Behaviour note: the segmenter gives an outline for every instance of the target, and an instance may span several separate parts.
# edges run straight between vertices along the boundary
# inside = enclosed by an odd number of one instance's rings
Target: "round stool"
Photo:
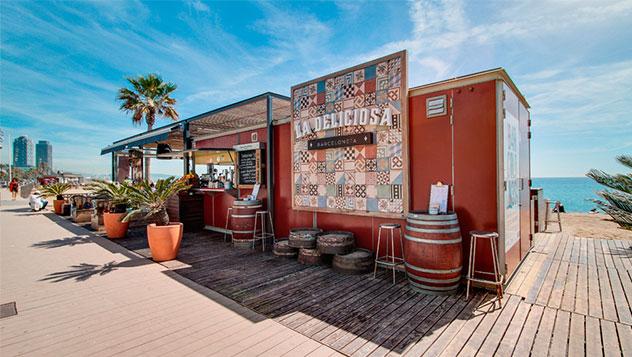
[[[271,237],[273,241],[272,244],[276,243],[272,218],[270,212],[266,210],[267,211],[257,211],[255,214],[255,221],[253,229],[253,248],[255,247],[255,243],[258,239],[262,241],[262,250],[265,251],[265,241]],[[260,233],[257,233],[257,223],[260,216],[261,228]],[[270,232],[268,232],[267,227],[268,222],[270,225]]]
[[[232,212],[232,207],[228,207],[227,209],[226,218],[225,228],[224,235],[224,240],[226,243],[227,238],[227,235],[230,234],[231,236],[231,242],[232,240],[232,231],[228,230],[229,226],[230,216]]]
[[[488,231],[470,231],[470,246],[467,281],[466,296],[466,300],[469,299],[470,286],[472,281],[487,284],[496,285],[497,299],[501,308],[502,306],[501,300],[503,296],[503,287],[502,276],[500,273],[497,251],[499,233]],[[490,272],[475,271],[476,250],[477,240],[480,239],[487,239],[490,243],[492,260],[493,264],[493,270],[494,280],[480,279],[474,277],[474,273],[491,274]]]
[[[374,270],[374,278],[376,277],[378,265],[380,266],[392,269],[393,281],[394,285],[396,280],[395,275],[396,267],[404,265],[403,237],[401,225],[396,223],[384,223],[379,225],[378,233],[378,237]],[[394,235],[395,230],[399,232],[399,236],[400,246],[402,251],[401,258],[395,256]],[[386,251],[384,256],[380,256],[380,247],[382,232],[382,230],[386,230]],[[390,253],[389,250],[389,244],[390,246]]]

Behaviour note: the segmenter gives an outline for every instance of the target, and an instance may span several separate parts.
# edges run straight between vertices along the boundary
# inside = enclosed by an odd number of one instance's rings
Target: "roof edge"
[[[492,80],[502,80],[508,84],[527,108],[530,108],[529,103],[503,67],[499,67],[452,78],[436,82],[425,84],[410,88],[408,92],[409,96],[414,96],[433,92],[439,90],[444,90],[487,81]]]

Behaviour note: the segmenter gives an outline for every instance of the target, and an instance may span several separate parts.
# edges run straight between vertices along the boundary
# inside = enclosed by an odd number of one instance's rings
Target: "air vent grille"
[[[446,94],[441,96],[427,98],[426,103],[426,114],[427,118],[445,115],[447,114],[447,98]]]

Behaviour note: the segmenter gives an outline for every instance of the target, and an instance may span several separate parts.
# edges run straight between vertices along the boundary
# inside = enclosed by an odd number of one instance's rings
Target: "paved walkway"
[[[4,357],[18,355],[41,356],[98,356],[121,355],[184,356],[188,355],[211,356],[254,355],[323,356],[338,355],[336,351],[254,312],[210,290],[183,278],[165,268],[50,213],[34,213],[27,211],[25,201],[3,201],[0,210],[0,304],[16,301],[18,315],[0,319],[0,355]]]

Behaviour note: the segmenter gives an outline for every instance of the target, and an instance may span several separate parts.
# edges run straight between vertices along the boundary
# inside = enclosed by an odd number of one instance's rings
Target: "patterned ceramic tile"
[[[399,169],[403,168],[403,161],[401,157],[399,156],[392,156],[390,160],[390,165],[391,169]]]
[[[378,64],[377,63],[376,74],[377,78],[379,78],[387,76],[388,72],[388,66],[386,62],[382,62]]]
[[[384,171],[382,172],[377,172],[377,184],[380,185],[386,185],[390,184],[390,171]]]
[[[295,141],[292,150],[295,191],[295,206],[369,212],[394,212],[401,213],[403,200],[402,183],[403,178],[401,114],[401,60],[389,60],[308,85],[292,90],[293,110],[292,117],[294,121],[312,119],[316,117],[349,109],[370,108],[390,109],[393,116],[393,124],[389,127],[352,125],[311,133]],[[307,150],[307,141],[311,139],[363,133],[368,131],[374,135],[375,144],[363,146],[322,150]]]
[[[365,175],[365,184],[368,185],[376,185],[377,183],[377,172],[366,172]]]
[[[377,171],[377,159],[367,159],[365,164],[366,170],[366,171],[370,172],[371,171]]]
[[[365,94],[365,107],[372,106],[376,104],[376,93],[374,92],[370,93]]]

